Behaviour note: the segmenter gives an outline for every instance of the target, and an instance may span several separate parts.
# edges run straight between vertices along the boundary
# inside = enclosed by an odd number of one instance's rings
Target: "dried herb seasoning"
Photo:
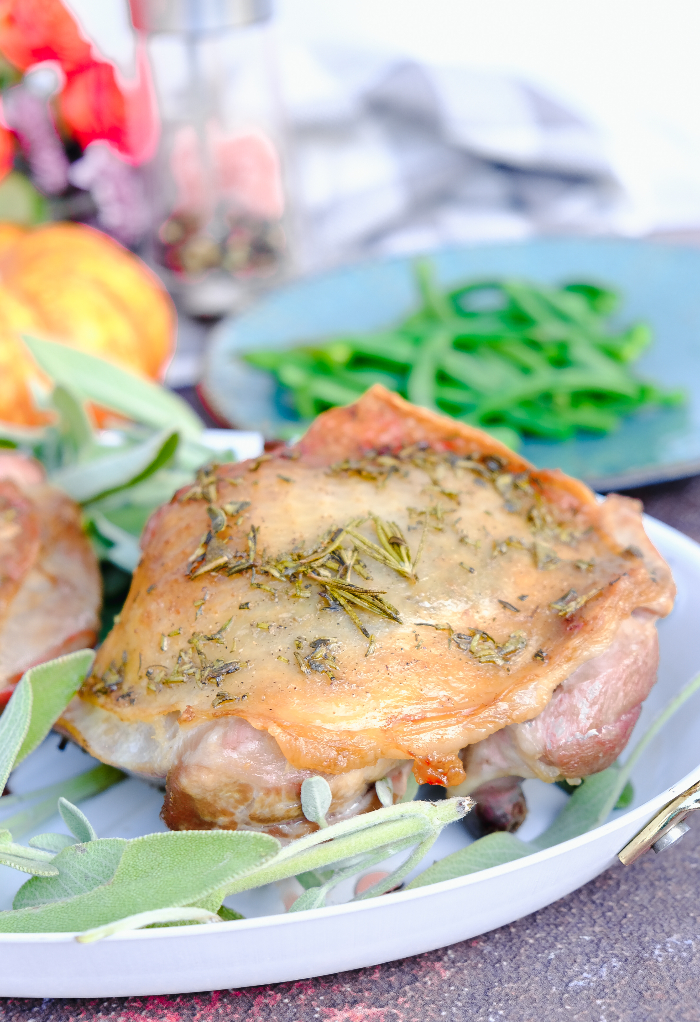
[[[454,633],[453,638],[456,645],[465,652],[469,652],[480,664],[494,664],[498,666],[504,666],[518,655],[527,646],[527,635],[521,631],[512,632],[506,642],[500,644],[486,632],[479,629],[467,629],[465,633]]]

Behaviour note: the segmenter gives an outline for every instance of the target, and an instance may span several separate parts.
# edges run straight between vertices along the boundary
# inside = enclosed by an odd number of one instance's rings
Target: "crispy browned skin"
[[[37,463],[16,454],[2,454],[0,458],[0,705],[4,705],[22,674],[30,667],[74,650],[92,646],[97,639],[101,598],[101,580],[95,555],[81,527],[80,510],[66,495],[43,481],[43,471]]]
[[[414,759],[418,779],[457,785],[465,776],[457,752],[511,723],[534,719],[568,675],[610,646],[621,622],[639,607],[661,616],[671,609],[674,589],[668,568],[644,534],[638,504],[615,495],[599,505],[588,487],[556,471],[538,471],[485,433],[410,404],[376,385],[357,404],[320,415],[291,457],[284,451],[252,462],[220,467],[196,489],[182,492],[152,517],[143,539],[143,556],[120,620],[98,653],[93,673],[81,691],[83,717],[91,704],[126,724],[178,723],[179,734],[209,720],[237,716],[273,736],[292,767],[332,774],[371,766],[381,760]],[[323,597],[323,576],[300,563],[354,520],[366,541],[379,542],[370,514],[400,527],[413,558],[423,543],[415,582],[376,560],[349,534],[341,538],[348,558],[356,546],[372,580],[351,573],[354,585],[384,593],[401,623],[354,606],[371,644],[344,610]],[[221,508],[243,502],[249,505],[226,516],[226,525],[203,553],[199,545],[209,530],[208,504]],[[91,742],[74,711],[65,727],[87,746]],[[310,642],[329,637],[335,646],[316,646],[317,660]],[[337,579],[332,560],[322,570]]]

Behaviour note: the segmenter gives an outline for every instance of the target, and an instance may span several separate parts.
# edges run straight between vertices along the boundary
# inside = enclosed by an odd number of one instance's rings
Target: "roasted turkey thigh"
[[[45,482],[42,468],[37,462],[14,453],[2,453],[0,457],[0,707],[6,703],[22,674],[30,667],[69,652],[94,645],[98,635],[101,598],[101,579],[95,555],[82,529],[79,507],[63,493]]]
[[[460,750],[537,718],[578,669],[610,648],[624,624],[669,613],[674,591],[668,567],[645,536],[638,504],[613,495],[600,505],[587,487],[557,472],[538,470],[482,432],[415,406],[375,386],[355,405],[322,414],[295,449],[278,451],[248,463],[212,467],[152,517],[142,539],[143,555],[119,621],[99,652],[92,674],[63,718],[62,727],[101,759],[153,777],[169,777],[165,817],[172,826],[263,826],[260,805],[279,805],[273,826],[304,827],[296,791],[308,772],[336,778],[338,812],[362,807],[371,781],[412,760],[418,781],[458,786],[466,777]],[[572,759],[553,739],[556,724],[536,724],[519,739],[536,775],[568,773],[584,752],[594,770],[630,722],[617,723],[623,705],[605,692],[596,696],[603,726],[616,732],[579,741]],[[272,774],[256,772],[256,758],[278,764]],[[595,730],[581,708],[582,735]],[[240,793],[249,776],[251,795]]]

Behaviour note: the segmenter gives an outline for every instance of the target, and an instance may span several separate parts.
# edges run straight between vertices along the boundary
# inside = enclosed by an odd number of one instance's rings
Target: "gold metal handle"
[[[690,812],[700,809],[700,780],[662,808],[648,824],[618,853],[618,857],[624,865],[629,865],[652,847],[657,851],[661,851],[681,838],[689,828],[683,821]]]

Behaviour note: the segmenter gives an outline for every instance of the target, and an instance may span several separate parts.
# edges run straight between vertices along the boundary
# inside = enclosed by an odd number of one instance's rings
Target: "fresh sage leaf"
[[[16,870],[42,877],[48,877],[57,876],[59,872],[58,868],[51,863],[54,856],[47,854],[47,858],[40,858],[40,850],[27,848],[16,844],[0,845],[0,864],[8,866]]]
[[[29,848],[13,843],[11,833],[7,830],[0,830],[0,864],[4,864],[23,872],[45,875],[56,875],[59,871],[49,864],[55,856],[46,851],[33,848]]]
[[[71,845],[77,843],[76,839],[68,835],[56,833],[46,833],[37,835],[29,840],[28,843],[31,847],[45,850],[56,854]]]
[[[375,783],[375,789],[379,800],[382,806],[385,807],[393,805],[393,786],[389,778],[383,778]]]
[[[308,872],[317,872],[334,864],[341,866],[351,860],[353,873],[362,868],[368,854],[378,855],[380,861],[397,851],[407,847],[433,841],[444,826],[463,817],[474,803],[468,798],[450,798],[437,803],[417,802],[396,805],[364,814],[332,825],[301,838],[281,849],[273,859],[233,882],[227,889],[227,894],[232,894]]]
[[[533,850],[530,845],[520,840],[513,835],[505,832],[496,832],[486,836],[436,862],[408,884],[407,889],[411,889],[466,875],[519,859],[531,854]]]
[[[41,369],[56,383],[71,388],[83,397],[120,413],[135,421],[160,429],[177,429],[190,439],[197,441],[203,429],[203,424],[186,402],[173,393],[158,385],[95,356],[61,344],[23,335],[24,340]]]
[[[9,829],[15,838],[21,837],[55,815],[57,797],[62,796],[74,802],[81,801],[97,794],[124,780],[127,775],[113,767],[105,764],[101,764],[77,776],[28,794],[20,796],[6,796],[0,799],[0,811],[6,803],[8,806],[38,798],[40,801],[8,817],[2,818],[1,825]]]
[[[296,900],[289,909],[290,913],[325,907],[326,891],[325,887],[313,887],[304,891]]]
[[[615,806],[615,810],[627,809],[632,803],[634,799],[634,788],[631,782],[628,781],[621,793]]]
[[[130,916],[159,909],[190,907],[273,857],[280,843],[268,835],[253,832],[207,831],[181,831],[155,834],[127,841],[122,839],[100,839],[68,847],[55,857],[53,864],[60,872],[58,877],[41,877],[28,881],[15,896],[15,911],[0,912],[0,932],[51,932],[82,931],[107,925]]]
[[[410,772],[407,779],[406,790],[403,796],[399,800],[400,803],[412,802],[415,798],[418,791],[419,786],[412,771]]]
[[[59,871],[58,875],[48,879],[44,878],[27,881],[16,893],[13,905],[14,910],[33,908],[60,903],[88,893],[101,885],[109,883],[113,879],[123,855],[127,842],[123,839],[112,838],[92,841],[83,846],[76,843],[68,845],[55,856],[54,863]],[[0,912],[0,921],[4,918]]]
[[[0,719],[0,793],[4,790],[7,780],[25,740],[29,730],[32,716],[32,689],[26,673],[16,687]]]
[[[245,918],[244,916],[234,910],[231,909],[224,905],[221,905],[217,912],[217,914],[222,921],[237,921]]]
[[[150,926],[182,922],[204,923],[209,922],[221,922],[220,914],[196,907],[158,909],[135,914],[104,926],[94,928],[77,935],[75,939],[81,943],[90,943],[120,932],[131,931]]]
[[[15,758],[14,766],[19,763],[42,742],[54,724],[82,684],[90,669],[95,655],[94,651],[86,649],[73,652],[29,669],[23,678],[31,689],[32,697],[30,721],[23,740]],[[7,709],[0,720],[0,729],[7,713]]]
[[[138,444],[124,449],[117,449],[116,453],[108,453],[85,464],[75,464],[60,468],[49,474],[49,481],[63,490],[75,501],[82,504],[105,497],[135,485],[151,476],[172,459],[179,441],[179,434],[171,430],[161,432]]]
[[[543,849],[578,836],[598,826],[605,821],[610,812],[609,805],[611,793],[617,786],[620,770],[616,764],[601,772],[586,777],[576,789],[551,825],[541,835],[529,843],[533,851]]]
[[[135,569],[139,562],[141,553],[138,539],[133,535],[111,521],[99,512],[91,511],[90,520],[100,539],[104,538],[106,550],[109,560],[128,573],[132,573]]]
[[[93,841],[97,839],[97,835],[85,815],[74,805],[63,797],[58,798],[58,810],[64,822],[74,837],[81,843],[85,843]]]
[[[302,811],[306,819],[317,824],[321,829],[328,826],[325,818],[332,801],[332,793],[328,783],[322,776],[314,776],[303,781],[301,788],[301,801]]]
[[[79,461],[89,461],[99,450],[94,433],[83,403],[72,391],[69,387],[59,383],[54,389],[51,396],[51,401],[59,416],[60,430],[65,443],[71,450],[72,460]]]
[[[700,690],[700,674],[698,674],[683,688],[655,719],[619,769],[619,774],[615,784],[611,789],[608,801],[601,810],[601,822],[603,822],[614,808],[629,779],[635,764],[665,725],[686,702]]]
[[[305,890],[322,886],[325,881],[330,878],[326,872],[322,875],[313,871],[307,871],[296,875],[296,878]]]

